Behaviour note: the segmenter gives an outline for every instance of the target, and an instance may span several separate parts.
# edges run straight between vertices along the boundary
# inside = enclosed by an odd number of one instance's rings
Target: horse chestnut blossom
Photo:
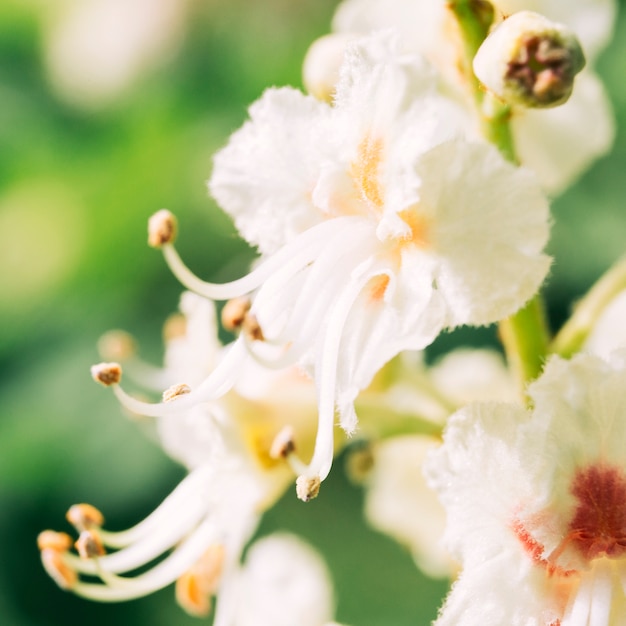
[[[524,10],[532,10],[555,22],[557,27],[566,26],[579,38],[587,61],[587,68],[578,75],[572,96],[565,105],[550,110],[533,110],[514,106],[511,118],[511,129],[519,161],[537,173],[547,191],[553,194],[562,192],[596,159],[609,151],[615,135],[612,110],[602,84],[593,70],[595,60],[611,38],[616,12],[616,2],[612,0],[585,0],[578,2],[563,0],[498,0],[483,4],[486,10],[492,4],[496,24],[511,15]],[[333,31],[343,39],[350,34],[363,34],[385,28],[398,28],[405,48],[425,55],[437,68],[444,80],[446,90],[450,90],[471,109],[469,77],[460,71],[463,49],[457,21],[444,0],[345,0],[338,7],[333,20]],[[328,63],[328,57],[319,56],[319,63]],[[468,132],[473,134],[475,122],[471,122]],[[493,59],[494,66],[498,66],[502,60]],[[320,76],[322,70],[316,69],[313,75]],[[327,68],[325,76],[333,76]]]
[[[533,407],[530,411],[514,404],[478,403],[465,407],[450,419],[443,445],[429,457],[426,469],[429,482],[439,493],[448,515],[445,543],[464,568],[437,619],[436,626],[497,626],[508,624],[547,626],[616,626],[624,623],[626,612],[626,463],[626,363],[623,353],[616,352],[608,362],[594,355],[580,354],[568,361],[555,357],[549,361],[542,376],[528,388]]]
[[[355,399],[385,362],[403,350],[425,348],[442,330],[463,324],[484,325],[516,312],[538,291],[551,263],[543,251],[548,235],[548,204],[533,174],[508,163],[494,148],[483,142],[468,142],[459,135],[458,112],[453,103],[436,94],[436,76],[422,58],[401,54],[393,34],[383,33],[356,42],[348,51],[334,105],[323,103],[290,88],[270,89],[250,108],[250,120],[232,136],[228,145],[216,155],[210,188],[221,207],[233,217],[240,234],[263,254],[259,264],[243,279],[222,285],[201,282],[183,265],[171,242],[173,225],[164,214],[156,222],[152,240],[161,245],[171,268],[187,288],[212,299],[227,299],[255,292],[249,312],[260,326],[255,339],[243,332],[225,360],[235,373],[239,355],[256,358],[269,367],[279,368],[299,362],[313,375],[318,391],[319,423],[315,452],[302,476],[312,481],[325,479],[333,459],[333,427],[336,408],[343,428],[349,433],[356,429]],[[200,387],[215,394],[220,385],[209,378]]]
[[[164,395],[163,407],[170,409],[153,416],[153,405],[134,398],[120,388],[121,365],[107,362],[91,368],[97,381],[114,388],[123,405],[140,420],[143,413],[158,418],[155,425],[164,450],[190,470],[187,476],[152,514],[128,530],[113,532],[104,528],[104,516],[91,505],[81,504],[71,507],[66,518],[78,530],[77,555],[71,552],[72,541],[68,534],[46,531],[40,535],[41,558],[46,569],[59,585],[83,597],[106,602],[131,600],[176,582],[176,598],[183,608],[193,615],[205,615],[212,611],[212,595],[220,596],[214,623],[231,626],[237,603],[227,599],[234,593],[241,554],[255,530],[263,512],[274,504],[292,480],[292,472],[276,444],[296,446],[306,453],[312,448],[316,412],[314,388],[310,380],[297,370],[265,371],[250,361],[239,385],[215,401],[184,406],[182,402],[190,393],[190,387],[218,365],[229,349],[219,345],[214,304],[189,292],[181,298],[182,315],[167,322],[165,367],[159,369],[140,360],[134,349],[132,338],[117,331],[106,336],[100,347],[106,356],[118,356],[146,389],[170,383]],[[156,564],[139,575],[129,574],[158,560]]]

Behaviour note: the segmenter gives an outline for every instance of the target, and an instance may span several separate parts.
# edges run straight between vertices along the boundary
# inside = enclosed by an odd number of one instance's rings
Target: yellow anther
[[[172,386],[163,392],[162,396],[163,402],[169,402],[183,395],[187,394],[191,392],[191,388],[187,385],[183,383]]]
[[[296,489],[297,497],[304,502],[307,502],[317,497],[319,493],[321,482],[320,478],[317,476],[311,477],[302,475],[297,478],[296,483]]]
[[[86,559],[102,556],[106,553],[102,542],[96,531],[92,530],[83,530],[74,545],[81,558]]]
[[[227,301],[221,313],[221,319],[223,327],[227,330],[232,331],[240,329],[244,323],[247,314],[251,306],[251,302],[249,298],[245,297],[239,297]]]
[[[177,227],[177,222],[175,217],[169,210],[162,209],[150,217],[148,224],[148,244],[152,247],[158,248],[166,244],[171,243],[175,240]]]
[[[101,527],[104,523],[104,518],[101,512],[96,508],[89,504],[82,503],[71,506],[66,515],[66,519],[80,532],[88,529]]]

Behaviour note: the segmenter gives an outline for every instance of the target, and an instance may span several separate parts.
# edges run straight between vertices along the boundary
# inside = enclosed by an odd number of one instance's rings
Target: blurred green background
[[[55,626],[111,623],[165,625],[198,623],[175,606],[171,587],[151,597],[120,605],[91,604],[59,590],[43,573],[34,541],[43,528],[66,529],[63,514],[75,502],[90,501],[104,511],[112,527],[122,528],[144,517],[185,474],[122,415],[113,397],[91,382],[87,368],[98,359],[94,344],[106,329],[122,327],[137,335],[145,355],[161,358],[161,323],[176,307],[181,289],[158,253],[145,246],[146,220],[156,210],[164,206],[176,212],[181,223],[180,247],[186,260],[200,275],[214,279],[234,278],[253,256],[205,193],[213,153],[244,120],[247,106],[269,85],[300,84],[300,63],[311,40],[327,31],[336,0],[171,0],[172,24],[177,24],[132,77],[100,85],[87,59],[67,48],[71,1],[5,0],[0,6],[0,625],[5,626]],[[418,575],[408,555],[392,541],[368,529],[361,518],[361,492],[347,483],[338,467],[318,500],[305,506],[289,493],[264,521],[261,532],[282,528],[302,533],[325,554],[334,575],[338,600],[337,619],[355,626],[426,625],[434,617],[445,587]],[[551,321],[558,325],[573,302],[626,248],[625,182],[626,162],[626,18],[621,16],[613,43],[598,63],[614,103],[620,128],[613,154],[598,162],[569,192],[553,203],[554,224],[551,252],[557,257],[547,289]],[[493,341],[493,329],[447,336],[434,350],[459,341]],[[81,83],[71,83],[63,73],[63,60],[88,66]],[[82,36],[93,36],[82,24]]]

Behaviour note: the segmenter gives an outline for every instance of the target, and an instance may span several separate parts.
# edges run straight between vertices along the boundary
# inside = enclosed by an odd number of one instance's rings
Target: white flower
[[[188,9],[188,0],[71,0],[51,13],[51,18],[44,31],[45,61],[54,87],[71,102],[88,107],[99,106],[109,103],[132,84],[143,71],[156,65],[174,51],[180,42]]]
[[[280,367],[301,360],[309,366],[318,387],[320,421],[316,450],[306,475],[325,478],[332,464],[334,408],[339,410],[342,427],[349,432],[355,428],[354,399],[381,366],[399,351],[426,347],[442,329],[465,324],[487,324],[512,314],[536,293],[549,267],[549,259],[542,253],[548,234],[548,205],[532,175],[505,162],[492,147],[455,138],[455,108],[435,94],[431,72],[418,57],[398,56],[395,40],[385,33],[355,44],[346,59],[334,107],[290,89],[270,89],[250,110],[251,118],[216,158],[210,189],[223,208],[232,215],[241,234],[267,256],[248,276],[227,285],[202,284],[183,266],[170,242],[162,247],[173,270],[187,287],[215,300],[234,297],[257,289],[250,311],[260,325],[265,341],[251,341],[243,334],[232,350],[241,350],[241,344],[269,366]]]
[[[554,194],[561,192],[568,186],[596,159],[608,152],[615,136],[615,126],[609,101],[602,84],[593,71],[593,62],[611,37],[616,13],[616,2],[612,0],[585,0],[578,2],[563,0],[497,0],[493,3],[498,20],[521,10],[532,10],[569,27],[580,39],[587,61],[587,68],[577,78],[573,94],[568,102],[554,110],[539,111],[515,110],[511,120],[512,133],[518,156],[522,163],[537,173],[545,189]],[[457,94],[468,88],[458,70],[458,31],[442,0],[345,0],[338,8],[333,21],[333,31],[344,34],[362,34],[390,27],[399,30],[405,48],[425,55],[437,68],[450,88]],[[475,133],[473,121],[467,130],[471,134]]]
[[[311,381],[293,369],[267,372],[251,361],[247,363],[239,384],[217,400],[186,405],[184,400],[192,395],[186,379],[195,387],[230,353],[218,343],[214,304],[188,292],[181,299],[182,317],[166,324],[167,343],[164,369],[147,365],[134,353],[129,336],[109,335],[101,347],[124,357],[124,363],[145,387],[158,389],[164,382],[177,383],[165,392],[163,405],[148,404],[128,395],[120,388],[121,367],[114,363],[94,367],[95,378],[113,387],[122,404],[135,414],[157,416],[157,428],[163,447],[171,456],[185,465],[191,472],[152,514],[131,529],[113,533],[103,528],[103,516],[88,505],[73,506],[67,517],[81,534],[80,558],[69,552],[71,541],[59,541],[59,534],[45,535],[41,543],[43,563],[53,579],[82,597],[104,601],[123,601],[146,595],[176,581],[177,601],[191,614],[205,615],[212,610],[211,598],[215,595],[228,597],[235,582],[239,559],[263,512],[273,504],[292,480],[293,472],[282,456],[271,453],[274,441],[287,425],[293,441],[305,453],[310,453],[315,432],[316,411],[314,388]],[[236,605],[218,601],[214,625],[231,626]],[[162,560],[137,576],[130,573],[157,560]],[[100,577],[101,583],[86,581],[84,577]],[[105,547],[115,550],[105,556]]]
[[[236,594],[229,599],[238,606],[233,626],[323,626],[331,620],[334,610],[332,583],[326,565],[313,549],[295,536],[284,534],[276,534],[256,541],[247,552],[246,560],[240,574]]]
[[[623,582],[626,578],[626,413],[626,367],[623,357],[610,362],[588,355],[579,355],[569,362],[553,357],[539,380],[530,386],[529,393],[534,407],[530,412],[514,404],[473,404],[458,412],[450,421],[442,446],[426,465],[430,482],[438,490],[448,514],[447,545],[464,566],[436,622],[437,626],[499,626],[506,623],[533,626],[617,626],[624,623],[626,600]]]

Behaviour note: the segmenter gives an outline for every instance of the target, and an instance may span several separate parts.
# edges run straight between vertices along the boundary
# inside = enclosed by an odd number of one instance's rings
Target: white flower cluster
[[[152,417],[165,450],[189,469],[189,475],[150,517],[124,532],[105,531],[102,514],[88,504],[75,505],[67,515],[79,534],[74,555],[70,536],[45,530],[39,541],[44,567],[61,586],[96,601],[129,600],[176,582],[177,601],[191,614],[208,615],[217,596],[214,625],[322,626],[332,620],[333,604],[325,567],[294,539],[265,540],[240,560],[261,516],[294,481],[300,500],[316,498],[338,452],[347,446],[349,474],[366,488],[366,516],[372,525],[409,546],[419,567],[434,576],[458,577],[436,623],[440,625],[615,626],[626,623],[626,369],[623,352],[623,300],[615,297],[626,288],[626,262],[602,278],[554,339],[544,325],[539,292],[552,261],[545,253],[550,224],[547,194],[561,191],[612,143],[613,126],[607,98],[591,66],[609,37],[616,7],[608,0],[496,0],[345,0],[338,8],[332,33],[312,45],[303,68],[309,95],[289,87],[268,89],[249,109],[249,118],[215,157],[209,191],[260,257],[248,274],[226,285],[202,282],[183,263],[174,246],[178,222],[166,209],[149,219],[149,244],[162,249],[169,266],[185,287],[180,314],[166,324],[166,358],[162,369],[143,362],[129,336],[116,331],[103,339],[100,350],[107,361],[91,369],[133,415]],[[446,330],[498,323],[508,365],[495,351],[459,349],[431,366],[418,354]],[[164,391],[161,403],[143,402],[121,388],[122,367],[131,380],[150,391]],[[227,345],[220,344],[214,301],[224,301],[221,324],[236,337]]]

